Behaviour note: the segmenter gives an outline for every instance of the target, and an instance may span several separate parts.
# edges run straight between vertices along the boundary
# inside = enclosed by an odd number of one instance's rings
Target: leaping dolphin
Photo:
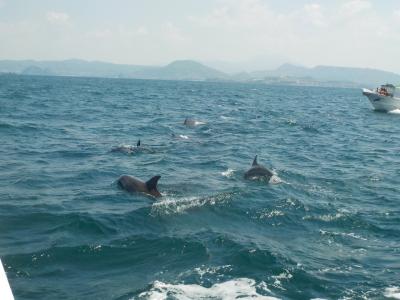
[[[257,159],[257,155],[256,155],[253,161],[252,166],[246,173],[245,171],[244,178],[247,179],[253,179],[263,177],[267,179],[268,181],[273,175],[273,173],[263,166],[259,164],[258,165]]]
[[[139,179],[132,176],[124,175],[117,180],[119,186],[123,189],[131,193],[136,192],[140,192],[145,193],[151,195],[155,197],[160,197],[161,195],[157,189],[157,183],[161,176],[158,175],[153,177],[149,180],[145,182],[144,182]]]

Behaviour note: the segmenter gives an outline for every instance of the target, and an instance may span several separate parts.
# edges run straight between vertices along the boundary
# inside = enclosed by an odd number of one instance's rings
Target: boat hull
[[[382,95],[375,92],[367,89],[363,89],[363,94],[367,97],[374,108],[375,110],[380,111],[392,111],[398,109],[400,109],[400,98]]]
[[[5,300],[14,300],[14,299],[7,277],[3,266],[1,260],[0,261],[0,299]]]

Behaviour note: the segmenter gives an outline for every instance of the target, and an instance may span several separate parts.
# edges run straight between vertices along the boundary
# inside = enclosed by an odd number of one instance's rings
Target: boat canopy
[[[397,89],[395,88],[397,87],[392,84],[387,84],[380,86],[383,87],[391,89]]]

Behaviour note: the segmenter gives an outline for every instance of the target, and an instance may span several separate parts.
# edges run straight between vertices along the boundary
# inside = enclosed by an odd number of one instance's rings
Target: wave
[[[391,287],[389,287],[385,289],[384,294],[385,297],[393,299],[400,299],[400,288],[395,286]]]
[[[362,241],[367,241],[367,239],[363,237],[352,232],[348,233],[338,232],[331,232],[323,230],[320,230],[321,235],[332,236],[350,237],[355,239],[364,240]]]
[[[28,277],[34,277],[40,274],[48,274],[59,269],[61,265],[66,269],[74,270],[82,268],[94,268],[101,272],[107,272],[111,269],[119,269],[127,267],[151,269],[154,273],[160,270],[160,264],[165,263],[172,266],[178,264],[185,268],[189,267],[191,263],[198,263],[209,259],[209,255],[206,248],[201,242],[187,238],[179,238],[164,236],[155,237],[151,235],[145,236],[139,235],[107,242],[103,239],[94,239],[89,244],[87,238],[80,238],[83,243],[79,243],[76,241],[71,241],[69,246],[62,242],[58,243],[54,242],[46,247],[37,248],[32,251],[27,251],[23,253],[9,253],[3,254],[2,258],[6,264],[10,266],[10,272],[15,275],[22,268],[28,273]]]
[[[152,285],[149,291],[143,292],[139,295],[139,299],[159,300],[164,299],[177,299],[181,300],[198,299],[250,299],[273,300],[279,299],[275,297],[263,295],[257,291],[257,286],[255,280],[247,278],[238,278],[221,283],[217,283],[208,288],[195,284],[170,284],[159,281],[155,281]]]
[[[277,217],[283,216],[286,214],[282,211],[278,210],[275,209],[270,211],[265,211],[261,213],[258,217],[260,219],[267,219]]]
[[[224,203],[232,199],[233,193],[221,193],[216,195],[203,197],[199,196],[186,197],[178,198],[170,197],[166,196],[163,200],[153,203],[151,210],[151,215],[161,215],[180,214],[185,212],[191,209],[198,208],[205,206],[211,206]]]
[[[316,122],[304,121],[300,120],[299,122],[298,120],[291,118],[289,118],[283,121],[283,122],[288,125],[292,127],[298,127],[302,130],[306,132],[315,133],[320,133],[320,129],[322,124],[316,124]]]
[[[40,130],[44,129],[42,127],[38,127],[37,124],[32,124],[28,123],[24,124],[18,124],[4,123],[0,123],[0,130],[2,129],[9,130],[7,129],[14,130],[19,130],[24,132],[27,131],[33,131]]]
[[[303,217],[303,220],[312,220],[317,221],[330,222],[338,220],[347,219],[347,216],[341,213],[337,213],[333,214],[317,215],[308,215]]]
[[[230,121],[235,119],[236,118],[232,117],[222,115],[219,117],[223,120]]]

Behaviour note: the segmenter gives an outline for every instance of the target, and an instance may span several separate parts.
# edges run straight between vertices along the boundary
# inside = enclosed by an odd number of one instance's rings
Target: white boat
[[[0,299],[5,300],[14,300],[14,298],[4,269],[2,263],[0,259]]]
[[[375,90],[363,89],[363,94],[368,98],[375,110],[380,111],[392,111],[400,108],[400,87],[396,87],[391,84],[387,84],[381,86]]]

